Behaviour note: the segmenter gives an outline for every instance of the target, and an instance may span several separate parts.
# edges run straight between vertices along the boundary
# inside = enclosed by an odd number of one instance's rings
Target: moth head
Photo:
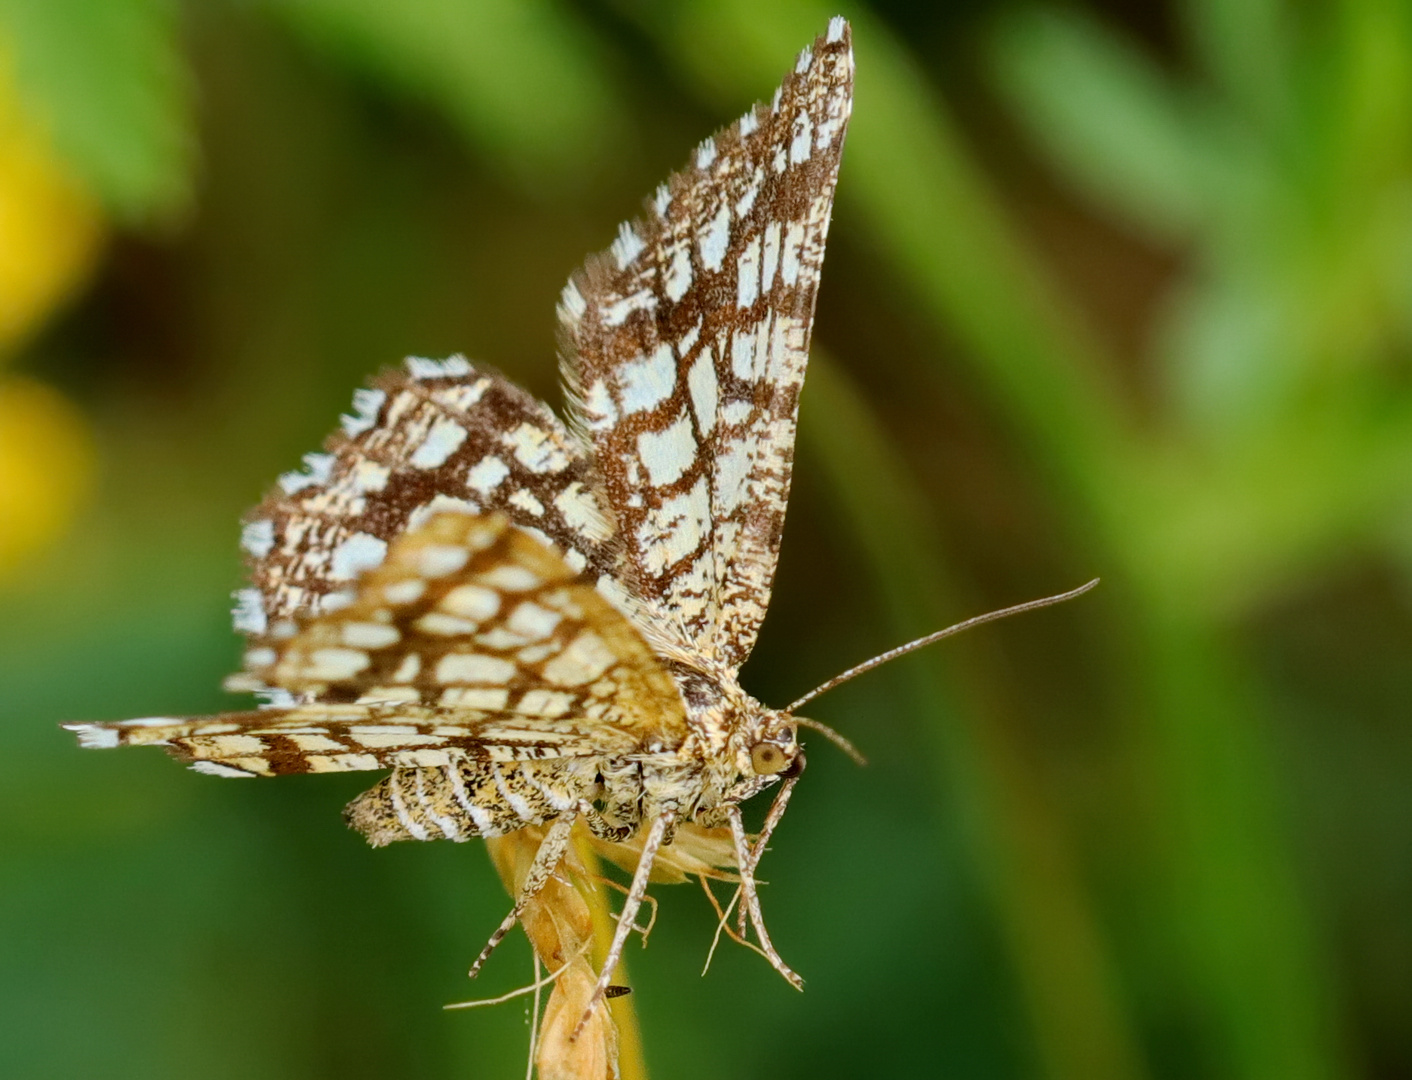
[[[754,773],[759,776],[772,776],[788,772],[798,763],[802,766],[802,752],[794,740],[793,731],[787,734],[787,740],[773,739],[763,739],[753,744],[750,748],[751,765]]]
[[[756,722],[749,725],[740,742],[739,768],[743,777],[772,781],[785,773],[793,774],[802,768],[803,755],[796,739],[796,729],[792,718],[772,710],[760,709]]]

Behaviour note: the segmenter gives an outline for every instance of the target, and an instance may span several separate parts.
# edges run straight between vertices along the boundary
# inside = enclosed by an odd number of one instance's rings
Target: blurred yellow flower
[[[3,45],[0,41],[0,363],[15,352],[20,343],[87,279],[98,257],[104,231],[97,206],[56,159],[40,127],[22,112]],[[91,439],[83,416],[58,393],[26,377],[0,378],[0,576],[65,529],[89,485],[93,458]]]
[[[0,378],[0,578],[26,556],[44,546],[65,529],[88,490],[93,467],[93,449],[87,423],[79,411],[58,392],[34,380],[22,377]]]

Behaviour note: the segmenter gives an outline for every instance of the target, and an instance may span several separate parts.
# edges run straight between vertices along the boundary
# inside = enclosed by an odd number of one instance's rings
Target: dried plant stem
[[[598,885],[599,865],[586,830],[578,827],[563,864],[525,908],[520,920],[540,962],[556,974],[534,1052],[540,1080],[647,1080],[640,1035],[631,995],[597,1003],[577,1039],[571,1036],[592,996],[597,979],[597,964],[606,953],[616,926],[608,901],[609,892]],[[504,837],[487,840],[487,850],[510,895],[517,898],[534,861],[544,829],[526,828]],[[615,985],[626,985],[626,972],[620,963],[612,978]]]
[[[609,1000],[608,1009],[617,1026],[619,1043],[619,1070],[622,1080],[647,1080],[648,1076],[641,1039],[641,1033],[632,995],[623,995]],[[609,905],[609,891],[602,888],[580,887],[580,891],[588,904],[593,922],[595,960],[600,960],[607,952],[616,928],[616,922]],[[576,837],[575,849],[579,860],[587,874],[598,880],[602,880],[599,862],[587,835],[582,833]],[[624,958],[618,964],[613,980],[615,985],[630,986]],[[651,922],[655,922],[655,905]]]

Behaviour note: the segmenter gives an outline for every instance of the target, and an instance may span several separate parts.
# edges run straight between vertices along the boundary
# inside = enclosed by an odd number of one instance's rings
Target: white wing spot
[[[580,481],[575,481],[555,497],[554,504],[570,528],[594,541],[605,541],[612,535],[612,529],[592,495]]]
[[[471,383],[456,383],[435,388],[429,395],[432,400],[451,409],[466,412],[472,409],[481,399],[491,384],[489,377],[482,377]]]
[[[630,317],[637,312],[649,312],[655,310],[657,300],[655,294],[648,289],[641,289],[606,306],[602,311],[602,320],[605,325],[611,327],[621,326]]]
[[[396,643],[401,637],[400,632],[394,627],[383,623],[361,622],[349,622],[342,624],[340,637],[343,644],[352,647],[366,649],[381,649]]]
[[[698,354],[688,373],[688,386],[699,429],[703,436],[709,436],[715,424],[719,392],[719,386],[711,351],[708,347]]]
[[[753,329],[744,331],[736,331],[731,344],[731,359],[732,371],[738,379],[748,382],[752,381],[757,377],[756,366],[756,337]]]
[[[748,495],[750,474],[752,463],[752,442],[745,439],[739,439],[729,444],[717,458],[715,476],[715,492],[717,509],[722,514],[729,515],[743,503]]]
[[[297,673],[308,679],[331,681],[350,678],[370,665],[370,659],[366,653],[358,649],[334,647],[315,649],[309,656],[309,666]]]
[[[336,753],[344,750],[343,745],[325,735],[315,734],[291,734],[285,736],[294,742],[299,751],[308,752],[324,752],[331,751]]]
[[[514,610],[505,624],[509,629],[524,638],[529,642],[548,637],[561,620],[561,615],[529,601],[521,602]]]
[[[476,654],[448,653],[439,660],[435,672],[436,681],[443,684],[470,682],[502,684],[512,679],[517,671],[514,662],[498,657]]]
[[[505,628],[497,626],[475,636],[475,643],[499,651],[511,649],[524,645],[527,639]]]
[[[665,486],[673,483],[681,477],[697,456],[698,449],[689,418],[684,409],[676,420],[663,431],[646,431],[639,434],[637,441],[637,454],[649,474],[650,482],[655,486]]]
[[[267,620],[263,597],[260,591],[254,588],[240,589],[232,595],[237,602],[232,614],[234,629],[244,633],[258,635],[264,633],[267,627]]]
[[[241,535],[241,548],[255,558],[263,558],[273,549],[275,541],[274,524],[271,520],[264,519],[244,524]]]
[[[96,725],[82,724],[71,724],[64,727],[76,734],[81,748],[93,748],[97,749],[114,748],[120,745],[120,735],[117,730]]]
[[[676,352],[677,358],[685,358],[694,347],[697,341],[702,327],[703,319],[699,317],[694,325],[687,330],[677,342]]]
[[[422,443],[410,458],[410,463],[414,468],[431,469],[442,465],[462,444],[466,439],[468,434],[465,428],[453,421],[442,418],[433,425]]]
[[[479,628],[478,622],[442,612],[433,611],[421,616],[414,625],[423,633],[446,637],[465,636],[475,633]]]
[[[480,513],[480,508],[474,503],[468,500],[454,497],[444,494],[437,494],[428,502],[418,507],[409,514],[402,533],[418,529],[439,512],[452,512],[473,515]]]
[[[586,312],[587,308],[586,302],[574,281],[570,279],[561,292],[559,304],[559,315],[562,321],[578,322]]]
[[[784,241],[781,264],[781,275],[785,284],[792,286],[797,283],[799,275],[801,250],[804,237],[804,223],[795,221],[790,223]]]
[[[518,660],[524,664],[537,664],[555,653],[561,647],[559,642],[551,640],[534,644],[521,649],[517,654]]]
[[[583,397],[582,410],[586,424],[592,430],[604,430],[617,423],[618,413],[604,379],[596,379],[588,388]]]
[[[405,362],[407,370],[413,379],[420,380],[444,377],[465,377],[472,373],[471,366],[464,356],[455,355],[442,361],[433,360],[420,357],[408,357]]]
[[[753,415],[754,407],[749,401],[729,401],[721,411],[721,417],[724,424],[728,426],[735,426],[747,422]]]
[[[646,568],[653,573],[663,572],[697,549],[708,532],[710,521],[710,499],[704,475],[689,492],[665,500],[661,505],[650,510],[638,531],[639,542],[643,551]]]
[[[780,222],[772,221],[766,228],[764,239],[763,258],[761,273],[761,285],[762,291],[768,292],[772,287],[779,261],[782,231]]]
[[[637,258],[645,248],[645,244],[628,222],[620,225],[619,234],[610,249],[619,270],[623,270]]]
[[[492,455],[481,459],[466,473],[465,484],[482,495],[487,495],[497,487],[509,473],[509,467],[499,458]]]
[[[365,388],[354,391],[353,404],[356,415],[345,415],[341,417],[341,425],[344,432],[350,439],[374,427],[379,412],[388,395],[382,390]]]
[[[508,689],[501,687],[453,687],[443,691],[438,703],[443,706],[455,706],[492,711],[499,711],[505,709],[509,695]]]
[[[190,769],[199,773],[221,777],[234,778],[253,777],[254,773],[218,762],[206,760],[197,760],[190,765]]]
[[[314,608],[320,614],[326,614],[338,611],[351,606],[357,598],[356,594],[353,590],[346,589],[328,593],[314,601]]]
[[[661,184],[655,191],[652,201],[653,208],[659,217],[666,217],[671,201],[671,193],[667,184]]]
[[[462,547],[452,545],[430,544],[419,550],[417,566],[423,577],[430,578],[444,577],[461,569],[469,559],[470,552]]]
[[[512,564],[501,564],[476,575],[477,581],[493,588],[505,591],[525,591],[536,588],[542,583],[540,578],[527,568]]]
[[[357,699],[358,704],[376,704],[415,703],[421,701],[421,694],[417,688],[409,686],[383,686],[371,688]]]
[[[688,249],[684,241],[673,245],[670,265],[666,272],[664,283],[665,292],[673,302],[679,302],[692,285],[693,273]]]
[[[243,666],[248,669],[256,669],[267,668],[276,662],[278,655],[274,649],[266,647],[249,649],[243,656]]]
[[[717,148],[713,138],[707,138],[697,149],[695,159],[697,168],[703,170],[709,167],[715,160],[717,156]]]
[[[710,271],[720,271],[729,243],[730,207],[723,202],[707,227],[704,234],[699,237],[699,249],[702,263]]]
[[[566,468],[569,463],[566,454],[555,443],[546,431],[528,422],[523,422],[513,431],[503,436],[502,441],[512,448],[514,455],[526,468],[535,473],[558,472]]]
[[[549,718],[557,718],[569,712],[576,700],[573,695],[558,691],[537,688],[525,692],[516,704],[516,712],[525,715]]]
[[[333,580],[352,580],[364,571],[380,565],[386,556],[387,542],[368,533],[359,532],[352,535],[335,548],[331,558],[329,577]]]
[[[591,631],[585,631],[577,636],[561,653],[546,663],[541,671],[546,681],[559,686],[577,686],[594,681],[611,667],[616,658],[599,636]]]
[[[757,167],[753,181],[746,191],[735,204],[735,213],[737,218],[743,219],[749,215],[758,196],[763,180],[763,169]]]
[[[671,347],[663,343],[649,356],[642,356],[622,366],[619,375],[620,395],[624,414],[632,414],[653,408],[670,397],[675,387],[676,377],[676,364]]]
[[[544,506],[532,493],[522,488],[516,490],[509,498],[508,502],[529,514],[538,517],[544,514]]]
[[[307,487],[327,483],[335,462],[334,455],[322,453],[310,453],[303,456],[305,471],[285,473],[278,478],[279,486],[288,494],[294,494]]]
[[[355,491],[361,494],[380,491],[384,489],[390,476],[390,469],[372,460],[364,459],[357,462],[352,471],[352,483]]]
[[[453,614],[480,622],[492,617],[498,612],[500,605],[500,597],[496,591],[476,585],[467,584],[459,586],[449,591],[439,602],[439,607]]]
[[[387,586],[383,590],[383,597],[387,602],[400,605],[414,602],[424,594],[427,585],[423,580],[416,578],[409,578]]]
[[[755,236],[738,257],[737,298],[737,307],[746,308],[753,306],[759,296],[761,245],[761,237]]]
[[[790,147],[790,158],[791,164],[797,165],[808,159],[812,150],[813,136],[813,128],[811,119],[807,111],[802,110],[795,118],[794,125],[794,135]]]

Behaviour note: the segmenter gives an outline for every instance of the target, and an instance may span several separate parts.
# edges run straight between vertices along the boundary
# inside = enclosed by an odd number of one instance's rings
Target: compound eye
[[[785,753],[778,745],[768,742],[762,742],[755,745],[751,751],[751,761],[755,772],[760,775],[773,775],[784,771],[790,763],[789,759]]]

